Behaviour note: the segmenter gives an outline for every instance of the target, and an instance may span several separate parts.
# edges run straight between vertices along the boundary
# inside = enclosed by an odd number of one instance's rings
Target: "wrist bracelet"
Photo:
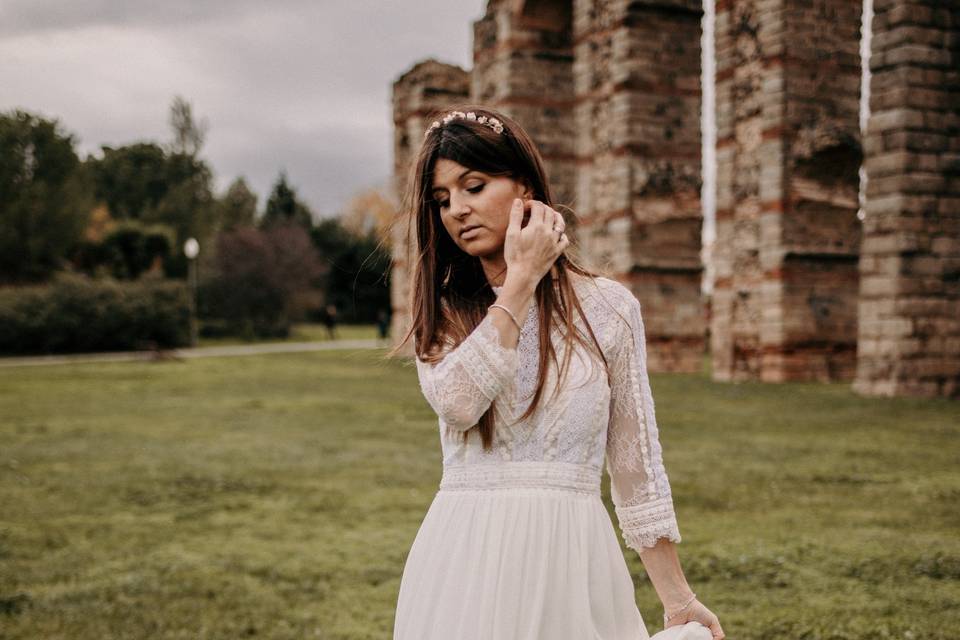
[[[502,305],[498,304],[494,304],[489,306],[488,309],[497,308],[502,310],[506,312],[516,326],[518,331],[522,331],[522,327],[513,313],[506,307]]]
[[[682,606],[673,613],[668,616],[665,611],[664,616],[664,621],[667,622],[688,607],[692,602],[696,600],[696,594],[694,593],[690,599]]]

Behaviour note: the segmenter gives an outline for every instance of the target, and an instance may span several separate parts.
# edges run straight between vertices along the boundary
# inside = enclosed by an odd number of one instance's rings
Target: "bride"
[[[603,468],[607,466],[617,521],[626,545],[638,552],[664,608],[664,628],[653,640],[719,640],[725,637],[718,619],[692,592],[683,574],[674,545],[681,541],[663,461],[646,366],[645,338],[640,304],[625,286],[580,267],[565,252],[569,245],[563,217],[554,209],[540,155],[528,135],[510,117],[482,107],[447,112],[429,127],[413,170],[406,204],[417,239],[412,269],[412,326],[403,343],[413,337],[418,374],[424,397],[438,414],[443,462],[442,480],[409,551],[401,580],[394,625],[394,640],[646,640],[650,637],[636,605],[634,586],[600,491]]]

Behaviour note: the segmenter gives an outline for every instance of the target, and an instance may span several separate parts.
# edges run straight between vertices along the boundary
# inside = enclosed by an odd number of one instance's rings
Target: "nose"
[[[452,214],[457,218],[463,218],[470,212],[470,208],[466,203],[464,198],[455,194],[451,194],[450,207]]]

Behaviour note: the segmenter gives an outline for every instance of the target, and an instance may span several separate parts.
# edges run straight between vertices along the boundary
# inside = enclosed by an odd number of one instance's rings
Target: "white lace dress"
[[[443,458],[442,480],[408,554],[400,586],[393,636],[395,640],[646,640],[649,636],[634,600],[634,586],[599,490],[604,463],[610,475],[612,499],[625,543],[636,550],[654,545],[661,536],[680,542],[669,482],[664,468],[646,366],[645,338],[640,305],[626,287],[608,278],[576,278],[578,296],[610,366],[613,385],[608,385],[602,362],[577,348],[560,394],[551,399],[557,371],[551,366],[539,408],[527,420],[515,421],[530,404],[538,373],[538,318],[532,304],[516,349],[503,347],[488,315],[463,342],[433,365],[416,360],[423,395],[438,414]],[[472,426],[493,402],[496,429],[492,451],[484,451],[475,429],[464,444],[462,432]],[[707,628],[694,623],[655,634],[654,639],[711,638]],[[559,362],[563,357],[562,343],[555,332]]]

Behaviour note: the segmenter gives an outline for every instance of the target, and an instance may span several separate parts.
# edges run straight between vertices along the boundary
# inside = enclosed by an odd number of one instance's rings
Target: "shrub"
[[[81,275],[61,273],[48,285],[0,289],[0,353],[7,355],[22,354],[42,354],[177,347],[190,345],[190,294],[185,282],[149,279],[132,282],[121,282],[110,279],[94,280]]]
[[[241,227],[220,234],[217,239],[216,257],[212,273],[202,278],[198,295],[199,316],[204,319],[204,335],[222,335],[229,334],[247,337],[287,337],[291,322],[304,316],[304,302],[324,271],[306,230],[294,224],[277,224],[261,230],[251,227]]]

